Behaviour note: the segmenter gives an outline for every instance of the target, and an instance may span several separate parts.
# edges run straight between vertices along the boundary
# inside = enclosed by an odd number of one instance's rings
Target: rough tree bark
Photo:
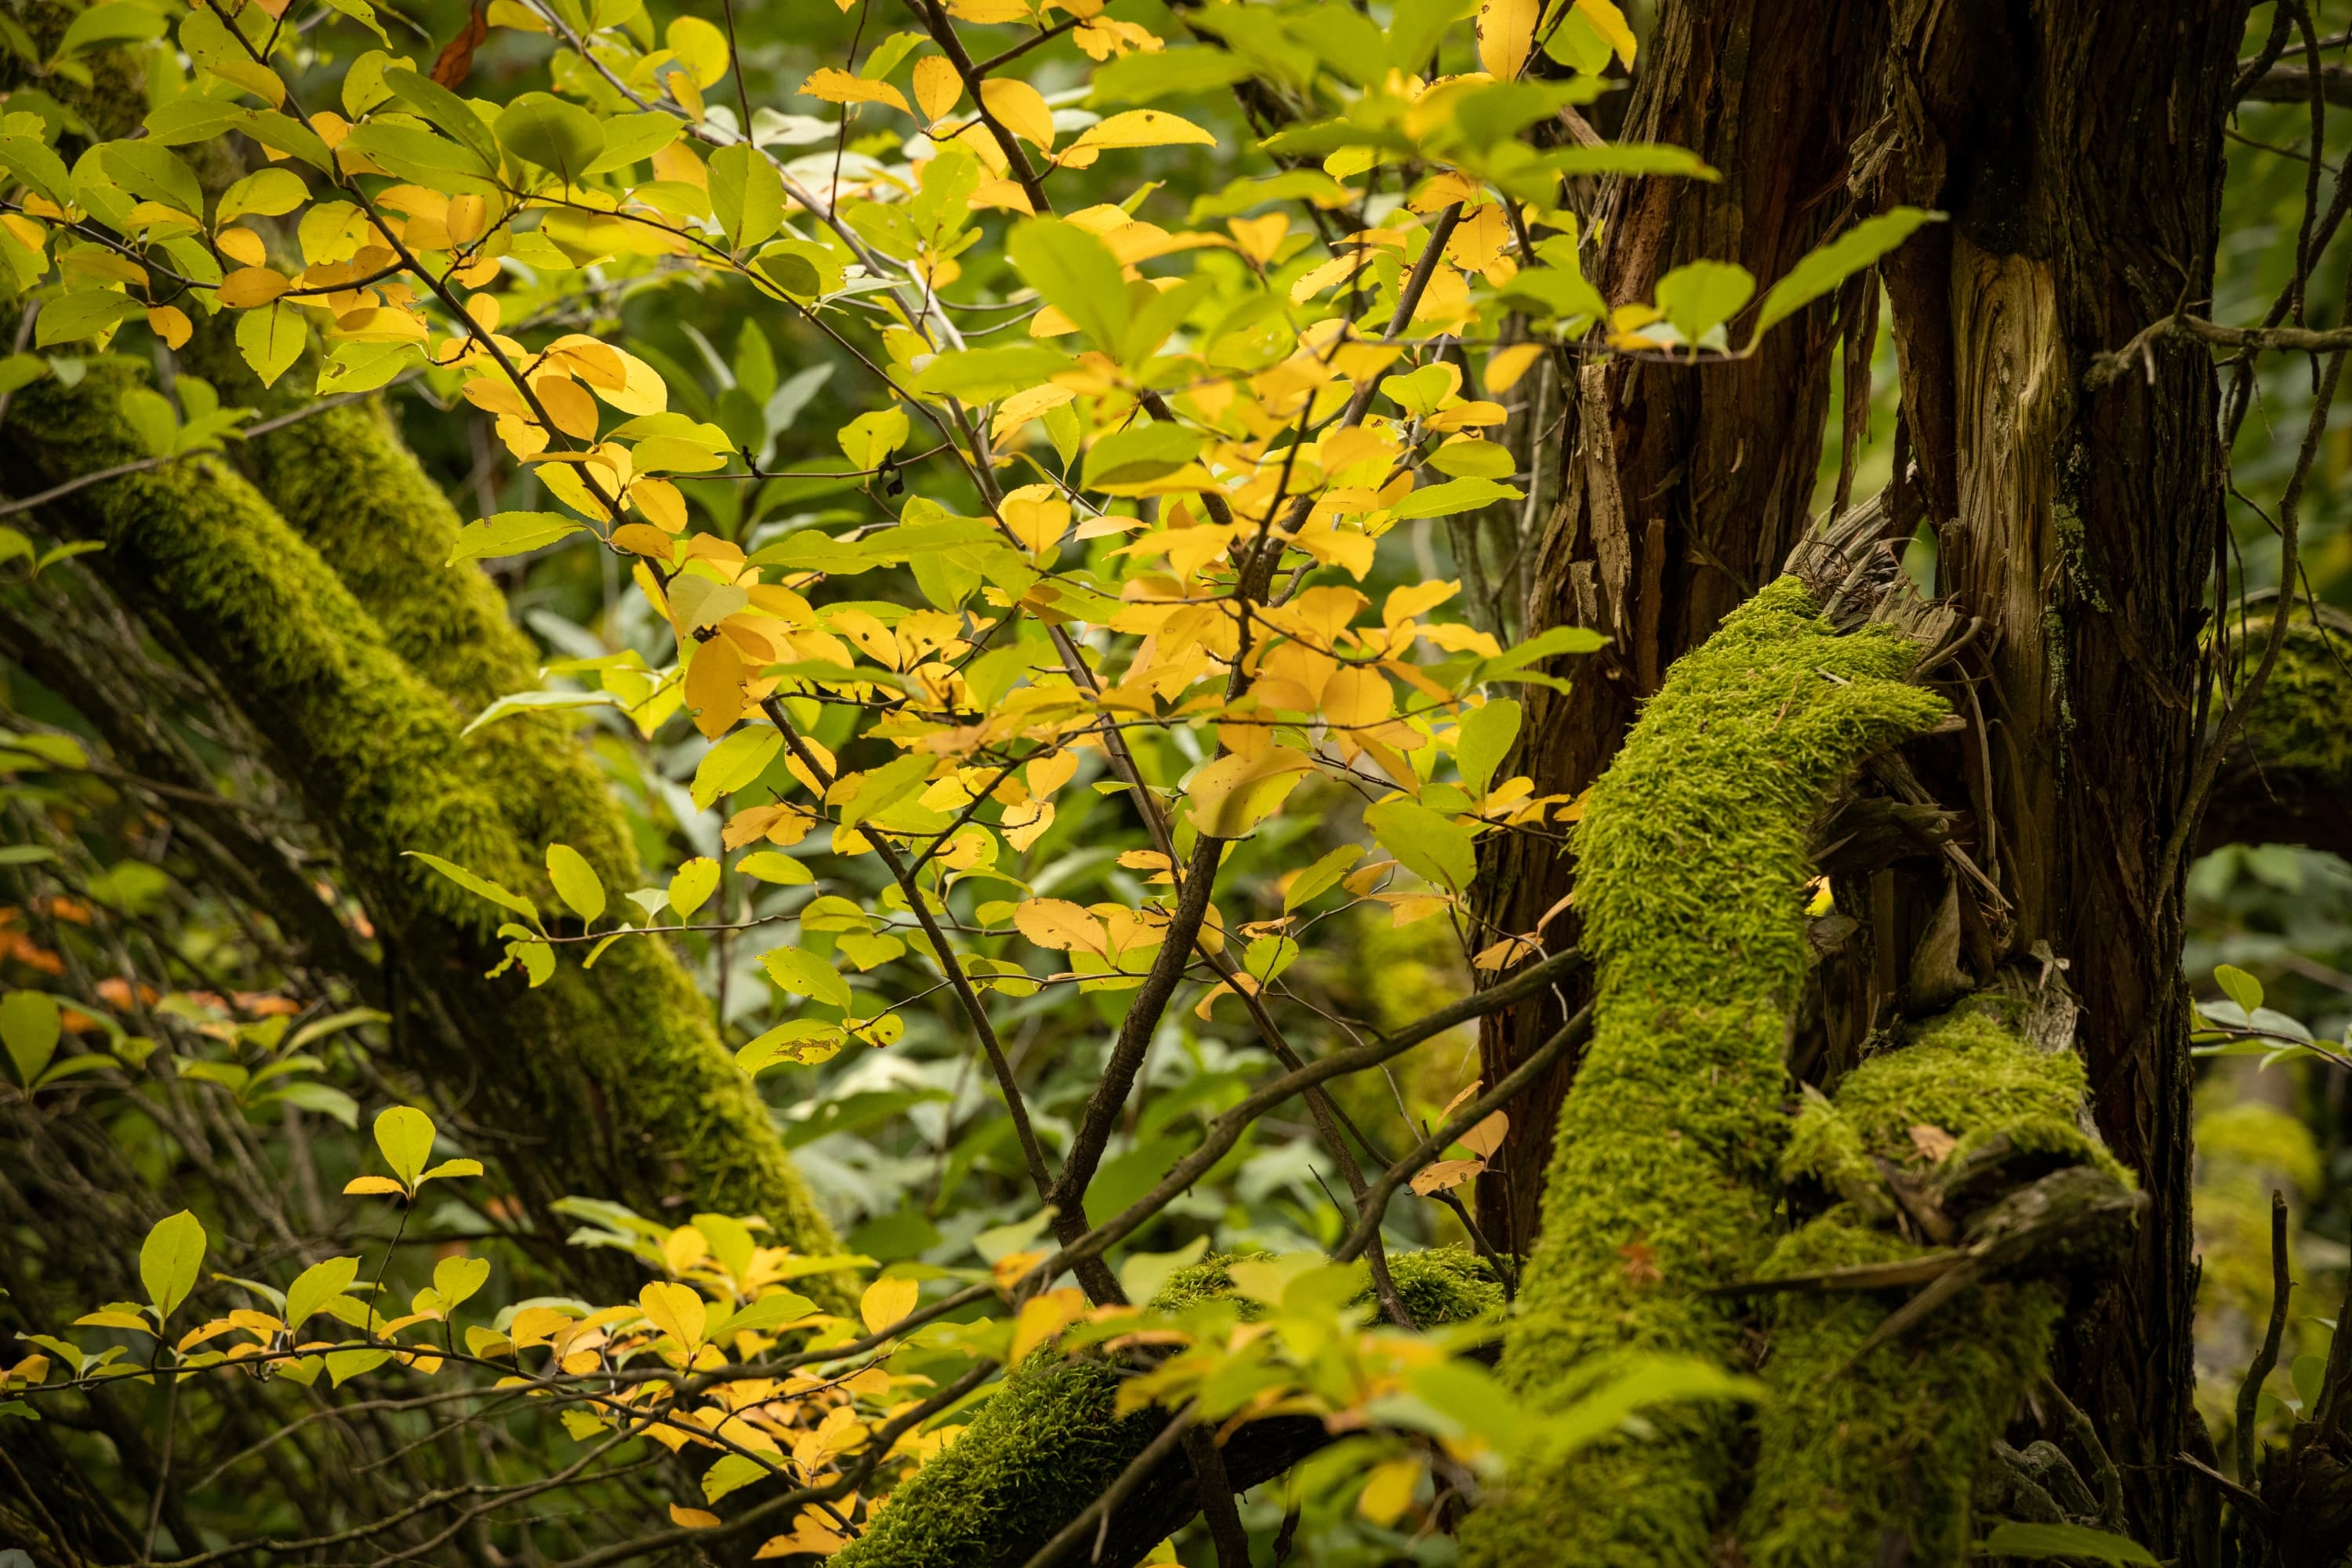
[[[1585,368],[1571,389],[1560,442],[1562,491],[1537,549],[1525,626],[1585,625],[1612,635],[1612,647],[1582,664],[1569,694],[1532,693],[1519,764],[1542,793],[1580,793],[1601,775],[1663,671],[1773,575],[1806,525],[1829,401],[1829,369],[1843,335],[1855,337],[1866,357],[1875,319],[1874,298],[1854,289],[1844,303],[1821,302],[1777,329],[1752,360],[1704,369],[1621,360]],[[1876,110],[1869,90],[1883,47],[1884,17],[1876,0],[1672,0],[1643,55],[1622,137],[1685,144],[1722,173],[1720,182],[1650,179],[1609,184],[1594,204],[1601,249],[1589,273],[1612,303],[1650,300],[1656,277],[1695,258],[1734,260],[1768,283],[1853,216],[1845,184],[1847,145]],[[1477,1217],[1494,1246],[1518,1252],[1532,1246],[1552,1128],[1571,1072],[1564,1068],[1516,1108],[1496,1176],[1481,1181]],[[1507,931],[1531,930],[1571,888],[1569,867],[1545,846],[1506,844],[1481,875],[1485,910]],[[1498,1016],[1482,1040],[1486,1081],[1497,1081],[1556,1030],[1564,1014],[1551,1005]]]

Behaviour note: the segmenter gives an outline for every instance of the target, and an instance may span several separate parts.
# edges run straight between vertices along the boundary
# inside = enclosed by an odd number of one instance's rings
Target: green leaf
[[[1847,279],[1897,247],[1924,224],[1944,220],[1943,213],[1906,206],[1864,221],[1844,235],[1808,254],[1767,292],[1759,311],[1754,338],[1842,283]]]
[[[392,47],[388,35],[375,17],[373,7],[365,0],[322,0],[328,7],[368,28],[387,47]]]
[[[449,1311],[478,1292],[488,1278],[491,1266],[487,1258],[466,1257],[449,1257],[437,1260],[435,1269],[433,1288],[440,1299],[443,1311]]]
[[[689,920],[717,889],[720,872],[719,863],[709,857],[696,857],[684,862],[668,883],[667,895],[670,907],[681,921]]]
[[[2226,963],[2216,966],[2213,976],[2226,995],[2250,1016],[2264,1005],[2264,988],[2255,977],[2242,969]]]
[[[853,468],[863,469],[876,468],[884,458],[903,447],[910,432],[908,417],[903,408],[890,407],[865,414],[839,430],[837,437],[839,445]]]
[[[684,129],[683,122],[672,114],[656,111],[615,116],[604,121],[605,149],[588,168],[587,174],[594,174],[619,171],[644,161],[676,141]]]
[[[390,1359],[391,1352],[375,1349],[355,1349],[325,1352],[323,1361],[332,1386],[339,1387],[351,1379],[383,1365]]]
[[[1128,295],[1119,263],[1097,236],[1067,222],[1051,218],[1029,218],[1013,227],[1006,249],[1021,278],[1071,319],[1097,348],[1116,354],[1124,340],[1129,319]]]
[[[145,311],[144,305],[122,293],[102,289],[75,290],[51,300],[42,310],[36,324],[35,346],[47,348],[99,335]]]
[[[112,0],[82,12],[68,25],[52,58],[61,60],[83,50],[108,44],[148,41],[161,37],[169,29],[166,18],[156,7],[131,0]]]
[[[752,725],[736,730],[709,750],[698,763],[690,786],[690,795],[697,809],[708,809],[719,796],[735,793],[757,780],[783,748],[782,732],[767,725]]]
[[[569,184],[578,184],[605,147],[604,127],[587,110],[546,92],[531,92],[520,95],[499,114],[496,127],[498,139],[514,156],[554,173]]]
[[[1731,263],[1702,259],[1678,267],[1657,280],[1654,302],[1672,326],[1690,343],[1696,344],[1738,312],[1754,294],[1755,279],[1746,268]]]
[[[1522,723],[1521,704],[1509,699],[1493,699],[1484,706],[1463,715],[1456,744],[1456,765],[1464,786],[1473,796],[1483,797],[1487,792],[1495,772],[1516,740]]]
[[[308,342],[308,327],[301,310],[280,299],[263,307],[244,311],[239,318],[236,334],[238,349],[266,387],[273,384],[300,356]]]
[[[1327,853],[1297,877],[1284,892],[1284,912],[1287,914],[1305,905],[1339,883],[1349,868],[1362,857],[1364,850],[1360,845],[1344,845]]]
[[[2111,1564],[2141,1565],[2152,1568],[2159,1562],[2147,1548],[2126,1537],[2093,1528],[2073,1524],[2026,1523],[2011,1521],[1999,1524],[1974,1550],[1983,1556],[2034,1559],[2066,1558],[2086,1559]]]
[[[938,759],[930,755],[919,753],[902,756],[864,773],[845,800],[839,802],[841,825],[852,827],[883,814],[922,788]]]
[[[781,988],[793,994],[805,995],[845,1010],[851,1005],[852,994],[848,984],[828,961],[796,945],[773,950],[762,955],[761,961],[771,979]]]
[[[268,216],[282,216],[300,206],[309,197],[309,189],[299,175],[283,167],[265,168],[236,181],[221,195],[215,213],[215,224],[225,224],[236,217],[251,214]]]
[[[468,147],[411,125],[371,121],[352,128],[341,146],[365,154],[398,178],[454,194],[497,194],[496,166]]]
[[[793,1292],[780,1290],[751,1302],[739,1310],[709,1324],[707,1336],[715,1342],[720,1334],[748,1331],[765,1331],[814,1316],[818,1310],[813,1300]],[[695,1218],[698,1226],[702,1226],[702,1215]],[[740,1277],[745,1270],[736,1269]]]
[[[818,1065],[837,1055],[846,1033],[840,1026],[812,1019],[794,1019],[762,1033],[736,1053],[736,1066],[748,1076],[754,1076],[771,1067],[788,1062],[797,1065]]]
[[[767,156],[751,146],[740,143],[714,151],[708,165],[708,189],[712,209],[734,250],[754,247],[779,232],[782,222],[783,193],[781,176]],[[793,293],[802,292],[779,280],[779,286]]]
[[[478,558],[495,558],[523,554],[544,547],[584,529],[580,521],[555,512],[502,512],[489,519],[471,523],[461,529],[447,564]]]
[[[1446,516],[1470,510],[1501,500],[1524,499],[1524,492],[1513,486],[1480,477],[1452,479],[1414,490],[1393,510],[1397,520],[1403,521]]]
[[[812,241],[788,237],[765,247],[754,262],[754,268],[783,293],[804,301],[840,289],[844,276],[841,264],[823,247]]]
[[[1486,681],[1508,679],[1536,664],[1563,654],[1593,652],[1606,645],[1608,639],[1601,634],[1590,628],[1572,626],[1553,626],[1478,665],[1478,678]]]
[[[730,1453],[721,1455],[703,1474],[700,1483],[706,1500],[714,1504],[734,1491],[767,1478],[773,1473],[767,1466],[745,1454]]]
[[[15,133],[0,134],[0,167],[14,174],[42,195],[61,206],[72,199],[72,176],[64,163],[53,150],[35,137]]]
[[[20,1082],[29,1088],[53,1057],[62,1034],[61,1010],[55,1000],[39,993],[17,990],[0,999],[0,1044],[5,1044]]]
[[[1132,426],[1100,437],[1087,452],[1082,484],[1087,489],[1143,484],[1174,472],[1194,458],[1208,445],[1209,437],[1172,422]]]
[[[193,1290],[208,1244],[205,1230],[192,1212],[183,1210],[157,1223],[145,1238],[140,1255],[140,1277],[160,1322],[168,1319]]]
[[[201,220],[205,211],[202,188],[194,172],[176,153],[151,141],[105,142],[100,149],[100,163],[107,175],[124,189],[142,198],[157,201]]]
[[[918,375],[913,384],[919,392],[951,396],[969,402],[988,402],[1044,383],[1058,373],[1074,368],[1076,362],[1061,352],[1040,344],[956,351],[937,355]]]
[[[386,385],[414,365],[423,364],[425,357],[422,346],[412,342],[349,342],[333,344],[320,366],[313,394],[321,395],[373,391]]]
[[[406,857],[417,859],[466,889],[536,922],[541,918],[534,903],[495,882],[478,876],[440,858],[420,851],[404,851]]]
[[[355,1279],[360,1260],[355,1257],[331,1258],[303,1270],[288,1289],[283,1317],[289,1329],[296,1329],[324,1306],[329,1299],[342,1294]]]
[[[593,866],[576,849],[560,843],[550,843],[546,852],[546,865],[551,883],[562,902],[584,921],[593,921],[605,911],[608,895]]]
[[[1408,868],[1435,885],[1459,892],[1469,886],[1475,873],[1475,830],[1411,799],[1397,797],[1368,808],[1364,818],[1379,843]]]
[[[374,1141],[395,1176],[406,1186],[414,1189],[430,1160],[436,1134],[435,1124],[427,1114],[413,1107],[391,1107],[380,1114],[373,1124]]]
[[[1179,47],[1150,54],[1138,52],[1106,63],[1093,73],[1088,104],[1093,107],[1146,104],[1165,97],[1219,91],[1251,75],[1250,64],[1230,50],[1207,47]]]
[[[803,886],[814,884],[814,877],[805,862],[775,849],[762,849],[745,856],[737,863],[736,869],[762,882],[782,886]]]

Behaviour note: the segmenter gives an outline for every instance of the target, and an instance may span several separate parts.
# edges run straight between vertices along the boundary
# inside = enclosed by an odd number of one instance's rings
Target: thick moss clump
[[[2011,1415],[2042,1372],[2063,1305],[2058,1286],[2035,1281],[1984,1284],[1961,1293],[1902,1338],[1853,1360],[1900,1297],[1885,1292],[1801,1292],[1768,1299],[1764,1318],[1771,1337],[1756,1473],[1739,1536],[1754,1568],[1856,1568],[1884,1561],[1956,1565],[1966,1558],[1974,1481]],[[1818,1180],[1847,1199],[1780,1244],[1759,1273],[1768,1279],[1911,1258],[1928,1251],[1883,1228],[1895,1215],[1880,1162],[1933,1191],[1939,1174],[1962,1170],[1996,1138],[2026,1161],[2092,1164],[2127,1183],[2128,1175],[2080,1124],[2085,1071],[2072,1052],[2037,1050],[2000,1024],[1998,997],[1974,1000],[1919,1029],[1911,1043],[1873,1058],[1846,1077],[1832,1102],[1814,1098],[1800,1117],[1781,1166],[1790,1181]]]
[[[2055,1163],[2094,1163],[2126,1182],[2130,1176],[2080,1123],[2086,1073],[2072,1052],[2036,1052],[2000,1026],[1987,1004],[1971,1004],[1935,1021],[1905,1047],[1875,1056],[1846,1078],[1832,1102],[1813,1099],[1798,1118],[1780,1169],[1784,1181],[1819,1180],[1874,1223],[1891,1219],[1895,1209],[1874,1157],[1917,1168],[1925,1155],[1911,1129],[1927,1125],[1958,1140],[1942,1163],[1961,1163],[1993,1138],[2005,1138],[2019,1154],[2051,1157]]]
[[[1848,1364],[1884,1321],[1894,1299],[1883,1292],[1792,1294],[1771,1298],[1763,1314],[1773,1349],[1764,1370],[1770,1394],[1757,1414],[1759,1440],[1754,1485],[1738,1534],[1752,1568],[1861,1568],[1887,1561],[1957,1568],[1968,1557],[1971,1489],[2011,1415],[2041,1373],[2063,1307],[2060,1287],[2038,1282],[1979,1285],[1946,1304],[1912,1333]],[[1921,1251],[1842,1205],[1780,1244],[1762,1273],[1769,1278],[1896,1260]]]
[[[272,748],[278,769],[337,849],[415,1003],[466,1048],[436,1055],[434,1028],[395,1031],[415,1068],[442,1081],[478,1085],[480,1119],[529,1140],[530,1156],[509,1165],[534,1206],[572,1193],[614,1197],[654,1215],[685,1205],[767,1217],[779,1239],[813,1254],[834,1250],[833,1235],[790,1166],[770,1116],[727,1056],[695,987],[667,951],[644,942],[620,944],[590,973],[566,963],[550,985],[527,992],[517,975],[486,982],[502,912],[403,855],[413,848],[440,856],[520,890],[538,885],[545,838],[564,835],[617,876],[635,871],[610,804],[587,796],[588,764],[548,754],[544,780],[520,747],[461,734],[461,708],[410,664],[330,564],[224,459],[207,455],[89,487],[45,510],[44,518],[109,546],[90,560],[155,627],[208,669]],[[47,380],[19,390],[9,410],[13,440],[0,457],[13,489],[31,489],[144,455],[118,407],[135,369],[118,361],[95,364],[75,388]],[[446,616],[451,647],[475,634],[496,642],[488,605]],[[418,566],[412,592],[430,598],[446,568]],[[336,481],[343,503],[357,508],[352,478]],[[393,615],[399,597],[387,589],[378,598]]]
[[[1941,700],[1903,682],[1916,649],[1884,626],[1836,635],[1795,579],[1780,579],[1732,616],[1706,645],[1676,663],[1589,801],[1579,837],[1579,900],[1598,977],[1595,1037],[1563,1110],[1547,1184],[1544,1225],[1505,1344],[1504,1376],[1538,1405],[1572,1399],[1581,1363],[1622,1350],[1671,1352],[1735,1361],[1733,1308],[1697,1291],[1754,1269],[1773,1227],[1775,1165],[1785,1136],[1783,1040],[1808,957],[1801,918],[1808,828],[1839,779],[1864,757],[1937,721]],[[1465,1563],[1497,1567],[1553,1561],[1601,1568],[1695,1568],[1705,1563],[1734,1427],[1730,1413],[1701,1411],[1659,1418],[1655,1436],[1523,1468],[1507,1492],[1473,1515],[1463,1533]]]
[[[1119,1371],[1097,1357],[1065,1359],[1043,1350],[1009,1376],[952,1445],[899,1488],[874,1518],[865,1534],[833,1560],[838,1568],[1016,1568],[1104,1490],[1160,1431],[1167,1414],[1154,1409],[1114,1416]],[[1470,1321],[1501,1308],[1503,1293],[1486,1264],[1464,1249],[1434,1248],[1390,1256],[1389,1265],[1399,1296],[1423,1324]],[[1223,1259],[1211,1259],[1176,1272],[1151,1301],[1154,1309],[1173,1313],[1230,1293],[1234,1287]]]

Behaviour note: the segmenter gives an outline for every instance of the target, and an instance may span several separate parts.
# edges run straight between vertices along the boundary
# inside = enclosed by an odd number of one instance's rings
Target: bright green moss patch
[[[1763,1314],[1772,1348],[1763,1372],[1771,1394],[1756,1413],[1759,1440],[1754,1485],[1740,1522],[1739,1537],[1751,1568],[1864,1568],[1885,1561],[1957,1568],[1968,1556],[1973,1481],[2011,1415],[2040,1374],[2062,1312],[2062,1292],[2053,1284],[1984,1285],[1965,1292],[1901,1340],[1877,1347],[1850,1369],[1848,1363],[1901,1298],[1893,1292],[1794,1293],[1768,1299]],[[1779,1245],[1763,1271],[1768,1278],[1900,1259],[1920,1251],[1841,1205]]]
[[[1801,913],[1808,828],[1839,780],[1865,756],[1931,723],[1946,710],[1937,697],[1902,683],[1916,650],[1884,627],[1834,635],[1794,579],[1781,579],[1734,614],[1705,646],[1676,663],[1589,801],[1577,844],[1586,944],[1599,969],[1595,1037],[1565,1106],[1547,1180],[1545,1221],[1507,1341],[1504,1376],[1538,1405],[1567,1399],[1587,1358],[1629,1348],[1735,1360],[1734,1307],[1696,1290],[1742,1275],[1759,1263],[1774,1225],[1773,1170],[1785,1133],[1783,1040],[1807,960]],[[1604,1568],[1676,1568],[1705,1563],[1736,1417],[1725,1411],[1665,1416],[1654,1437],[1530,1468],[1464,1530],[1465,1562],[1492,1568],[1550,1561]]]
[[[2057,1156],[2067,1162],[2097,1163],[2126,1182],[2130,1176],[2079,1123],[2086,1078],[2080,1059],[2069,1052],[2038,1052],[2000,1026],[1988,1006],[1969,1005],[1935,1020],[1906,1045],[1867,1060],[1841,1083],[1833,1105],[1815,1099],[1800,1113],[1780,1167],[1783,1181],[1818,1180],[1874,1220],[1889,1219],[1895,1210],[1873,1156],[1924,1174],[1932,1163],[1912,1129],[1927,1127],[1957,1139],[1946,1161],[1959,1162],[1990,1139],[2005,1136],[2021,1152]]]

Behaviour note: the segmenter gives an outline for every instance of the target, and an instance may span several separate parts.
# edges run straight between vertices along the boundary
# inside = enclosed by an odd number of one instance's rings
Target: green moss
[[[1118,1418],[1113,1410],[1121,1373],[1098,1357],[1064,1359],[1042,1351],[1011,1374],[948,1448],[906,1482],[875,1515],[866,1533],[834,1560],[837,1568],[1014,1568],[1102,1492],[1159,1431],[1166,1413],[1150,1410]],[[1467,1321],[1501,1307],[1501,1290],[1484,1261],[1458,1248],[1391,1254],[1390,1270],[1400,1297],[1423,1324]],[[1226,1258],[1214,1258],[1175,1272],[1150,1304],[1174,1313],[1233,1291]]]
[[[1943,1163],[1961,1162],[1992,1137],[2006,1137],[2020,1151],[2098,1164],[2124,1181],[2130,1175],[2078,1121],[2085,1087],[2084,1068],[2073,1053],[2038,1053],[2000,1026],[1989,1006],[1969,1005],[1935,1020],[1905,1047],[1871,1058],[1840,1084],[1834,1104],[1814,1098],[1799,1116],[1780,1165],[1783,1181],[1818,1180],[1874,1220],[1891,1218],[1894,1209],[1874,1156],[1921,1173],[1929,1163],[1910,1130],[1922,1125],[1941,1129],[1958,1141]]]
[[[2352,658],[2352,634],[2339,629],[2331,635],[2311,622],[2306,614],[2298,614],[2292,623],[2278,659],[2247,721],[2246,745],[2265,769],[2285,770],[2331,783],[2340,795],[2352,795],[2352,675],[2347,675],[2346,663]],[[2270,628],[2257,625],[2249,640],[2258,645]]]
[[[404,972],[429,987],[432,1007],[468,1045],[462,1060],[412,1058],[411,1066],[449,1083],[478,1086],[483,1120],[530,1137],[530,1156],[509,1164],[534,1205],[573,1192],[616,1198],[656,1216],[688,1207],[766,1216],[779,1239],[812,1254],[834,1250],[833,1235],[792,1169],[767,1110],[730,1060],[690,980],[666,949],[646,942],[618,944],[592,973],[565,963],[544,988],[483,980],[501,913],[403,854],[424,849],[520,890],[538,884],[551,825],[583,849],[602,845],[608,868],[628,868],[616,818],[583,758],[556,754],[546,733],[513,743],[461,739],[461,707],[403,658],[369,606],[242,477],[218,457],[201,457],[82,489],[45,514],[109,546],[95,561],[126,596],[208,668],[276,752],[277,765],[330,839]],[[101,362],[73,389],[48,380],[20,390],[10,410],[9,479],[27,489],[143,455],[118,411],[132,367]],[[439,566],[414,574],[453,647],[476,634],[495,646],[504,616]],[[384,572],[375,579],[376,600],[394,621],[412,610]],[[344,490],[346,505],[389,529],[398,510]],[[422,1051],[433,1030],[400,1032],[403,1043]],[[310,454],[323,468],[341,458],[331,445]]]
[[[1631,1348],[1736,1360],[1736,1326],[1728,1302],[1696,1291],[1753,1269],[1774,1224],[1772,1174],[1785,1132],[1782,1042],[1807,960],[1801,910],[1807,829],[1837,781],[1864,756],[1936,721],[1944,704],[1902,681],[1916,650],[1882,626],[1836,636],[1794,579],[1780,580],[1734,614],[1704,647],[1677,662],[1592,795],[1579,836],[1579,898],[1599,979],[1594,1040],[1565,1104],[1547,1181],[1545,1222],[1506,1342],[1505,1378],[1539,1405],[1571,1398],[1582,1362]],[[1706,1413],[1660,1418],[1654,1437],[1526,1468],[1505,1497],[1474,1513],[1463,1535],[1465,1563],[1486,1566],[1559,1561],[1602,1568],[1676,1568],[1706,1563],[1717,1495],[1730,1470],[1731,1415]]]
[[[1763,1372],[1771,1393],[1758,1411],[1758,1462],[1753,1488],[1740,1522],[1739,1539],[1752,1568],[1864,1568],[1888,1561],[1954,1568],[1964,1562],[1971,1535],[1969,1502],[1977,1474],[2026,1392],[2040,1375],[2063,1306],[2059,1287],[2038,1283],[1986,1285],[1965,1292],[1899,1342],[1881,1345],[1849,1367],[1855,1353],[1885,1320],[1894,1299],[1885,1293],[1790,1294],[1769,1299],[1764,1317],[1772,1349]],[[1762,1271],[1768,1277],[1900,1259],[1919,1251],[1843,1205],[1780,1243]]]

